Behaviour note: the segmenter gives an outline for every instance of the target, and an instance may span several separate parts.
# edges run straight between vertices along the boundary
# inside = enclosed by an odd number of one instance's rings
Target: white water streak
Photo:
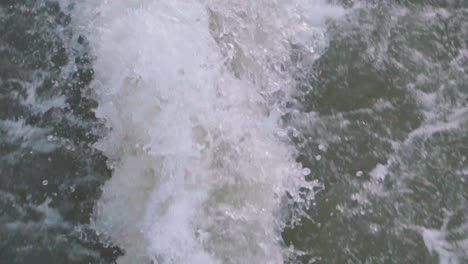
[[[284,68],[294,68],[289,52],[292,44],[301,46],[305,54],[312,59],[317,57],[317,49],[323,49],[325,17],[342,14],[342,9],[325,5],[322,1],[149,1],[118,1],[86,1],[77,8],[78,24],[90,40],[96,59],[94,66],[96,73],[95,88],[100,105],[96,113],[107,121],[112,132],[98,145],[112,161],[114,172],[112,178],[105,184],[102,197],[96,206],[94,219],[96,227],[127,252],[118,263],[271,263],[282,263],[283,253],[279,240],[280,217],[278,213],[281,197],[287,190],[294,194],[299,186],[308,185],[303,180],[301,165],[295,162],[295,148],[277,134],[284,134],[278,122],[282,113],[281,104],[294,89],[294,81]],[[287,96],[277,102],[271,100],[278,91]]]

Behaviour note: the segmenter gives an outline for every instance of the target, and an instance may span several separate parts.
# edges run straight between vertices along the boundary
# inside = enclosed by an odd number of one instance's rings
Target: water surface
[[[324,1],[320,0],[268,1],[123,1],[34,1],[1,1],[0,7],[0,263],[422,263],[468,263],[468,4],[464,1]]]

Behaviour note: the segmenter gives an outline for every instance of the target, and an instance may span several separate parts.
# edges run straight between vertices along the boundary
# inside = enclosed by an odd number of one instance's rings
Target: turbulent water
[[[0,1],[0,263],[417,263],[468,264],[468,2],[461,0],[403,1],[245,0],[108,0],[12,1]]]

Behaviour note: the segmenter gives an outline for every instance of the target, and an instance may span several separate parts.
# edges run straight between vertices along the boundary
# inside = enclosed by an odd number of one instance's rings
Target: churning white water
[[[295,161],[295,148],[287,139],[287,129],[281,126],[280,120],[285,111],[284,104],[294,93],[293,71],[300,71],[301,64],[313,61],[326,46],[325,23],[327,18],[339,16],[344,11],[320,1],[292,0],[229,1],[225,0],[174,1],[143,0],[139,1],[116,0],[112,1],[84,1],[76,8],[75,21],[90,42],[95,59],[94,66],[96,77],[93,87],[99,102],[97,114],[107,122],[111,132],[97,145],[110,158],[114,176],[103,187],[103,193],[95,208],[94,222],[97,229],[113,243],[124,249],[125,253],[118,263],[283,263],[283,252],[280,234],[282,222],[280,202],[287,191],[294,195],[300,186],[311,188],[316,184],[303,181],[304,168]],[[301,49],[302,62],[291,56],[291,46]]]

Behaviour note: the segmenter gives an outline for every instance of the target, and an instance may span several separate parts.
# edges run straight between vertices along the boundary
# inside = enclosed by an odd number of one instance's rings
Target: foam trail
[[[125,250],[125,256],[119,259],[120,263],[283,263],[283,254],[279,239],[280,218],[278,212],[281,198],[288,189],[293,193],[298,187],[313,184],[303,182],[301,165],[295,162],[295,149],[288,142],[279,123],[282,114],[281,105],[292,94],[294,83],[288,70],[299,65],[291,60],[290,51],[291,44],[302,47],[304,55],[312,59],[318,56],[318,49],[323,49],[325,39],[322,29],[326,16],[342,14],[342,9],[327,6],[320,1],[311,2],[299,1],[210,1],[116,1],[83,1],[79,7],[80,24],[90,40],[96,59],[94,67],[96,71],[95,90],[100,103],[97,114],[108,122],[112,132],[98,145],[112,161],[113,178],[104,185],[102,197],[96,206],[94,220],[96,228]]]

